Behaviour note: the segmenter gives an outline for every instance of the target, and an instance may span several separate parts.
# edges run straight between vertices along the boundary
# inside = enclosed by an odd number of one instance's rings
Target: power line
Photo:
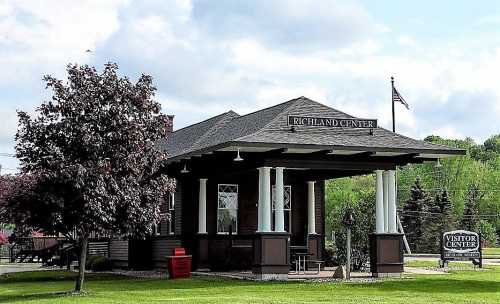
[[[442,188],[434,188],[422,189],[420,190],[427,191],[442,191],[446,190],[448,192],[458,192],[463,191],[467,192],[470,190],[476,191],[479,192],[500,192],[500,189],[447,189],[444,187]],[[398,189],[398,191],[411,191],[411,188],[410,190],[406,189]]]
[[[420,214],[440,215],[442,215],[442,213],[438,212],[423,211],[413,210],[400,210],[402,209],[398,210],[399,213],[404,214],[412,213],[417,215]],[[473,216],[482,217],[500,217],[500,214],[480,214],[476,215],[463,215],[463,217],[475,217]]]
[[[15,154],[7,153],[0,152],[0,156],[8,157],[12,157],[14,158],[16,157]]]

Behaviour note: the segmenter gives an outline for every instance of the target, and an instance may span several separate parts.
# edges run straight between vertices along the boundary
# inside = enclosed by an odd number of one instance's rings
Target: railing
[[[64,238],[54,237],[19,237],[14,244],[5,246],[8,250],[5,255],[9,257],[11,262],[31,262],[35,260],[44,264],[55,264],[61,266],[68,265],[78,258],[79,251],[78,249],[78,245]],[[102,255],[108,258],[109,254],[109,240],[105,239],[93,240],[89,240],[88,255]]]
[[[2,244],[4,245],[0,245],[0,260],[5,259],[9,259],[10,261],[10,245],[6,244]]]
[[[88,249],[88,255],[99,255],[107,257],[109,257],[109,242],[108,238],[103,240],[92,240],[89,242]]]

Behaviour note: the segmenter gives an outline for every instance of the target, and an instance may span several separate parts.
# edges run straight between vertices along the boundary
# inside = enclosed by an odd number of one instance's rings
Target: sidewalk
[[[47,270],[46,268],[42,268],[42,267],[41,263],[0,263],[0,275],[8,273],[24,272],[29,271],[34,271]]]
[[[440,254],[435,254],[423,253],[421,254],[404,254],[404,257],[407,258],[435,258],[439,259],[440,258]],[[483,255],[483,260],[499,260],[500,262],[500,257],[496,255]]]
[[[410,261],[435,261],[437,265],[438,264],[440,257],[440,255],[428,254],[415,254],[409,255],[405,254],[404,256],[404,260],[405,262]],[[483,258],[483,264],[486,265],[495,265],[500,266],[500,259],[496,258],[488,258],[490,259]],[[470,263],[470,261],[456,261],[454,262],[459,262]]]

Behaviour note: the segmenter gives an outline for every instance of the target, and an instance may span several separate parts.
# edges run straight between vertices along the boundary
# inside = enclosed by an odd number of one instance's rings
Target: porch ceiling
[[[417,153],[391,152],[378,152],[354,150],[341,150],[296,148],[292,149],[287,148],[234,146],[221,148],[209,153],[201,153],[182,160],[167,163],[167,169],[170,176],[181,176],[180,171],[186,166],[191,176],[203,177],[231,175],[250,171],[262,166],[277,167],[284,167],[288,170],[299,170],[310,178],[325,179],[366,174],[378,170],[391,170],[399,166],[411,163],[421,163],[426,160],[435,160],[431,158],[426,158]],[[234,161],[238,149],[243,161]]]

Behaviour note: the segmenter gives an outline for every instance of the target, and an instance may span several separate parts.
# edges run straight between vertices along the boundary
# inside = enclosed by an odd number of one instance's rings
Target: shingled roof
[[[407,152],[450,155],[464,154],[463,150],[457,149],[413,139],[387,130],[379,127],[372,130],[351,128],[336,128],[304,126],[296,127],[295,131],[291,132],[287,120],[289,115],[297,115],[347,119],[355,117],[304,97],[301,97],[261,110],[241,116],[232,111],[227,112],[198,123],[173,132],[169,138],[160,144],[171,158],[175,158],[201,151],[206,151],[230,145],[239,146],[249,146],[298,147],[368,151],[403,151]]]

